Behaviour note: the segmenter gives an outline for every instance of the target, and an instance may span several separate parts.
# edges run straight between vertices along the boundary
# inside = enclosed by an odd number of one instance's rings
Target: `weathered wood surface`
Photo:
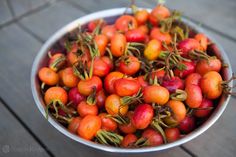
[[[197,21],[201,24],[203,24],[212,29],[220,33],[221,33],[225,34],[236,41],[236,32],[235,28],[236,24],[236,1],[234,0],[223,0],[225,1],[217,0],[174,0],[176,1],[167,0],[167,5],[172,8],[175,9],[183,11],[184,15],[193,19]]]
[[[10,2],[8,2],[10,6],[11,10],[12,9],[14,16],[18,17],[24,14],[28,13],[28,12],[33,10],[48,3],[55,1],[56,0],[7,0]]]
[[[85,15],[85,13],[81,11],[72,5],[62,1],[63,2],[59,2],[51,4],[50,7],[44,9],[36,13],[23,18],[23,19],[19,21],[22,25],[41,38],[41,39],[46,40],[55,32],[66,24],[76,19],[81,16]]]
[[[14,14],[17,16],[24,14],[17,22],[0,29],[0,48],[0,77],[1,81],[0,86],[1,91],[0,96],[47,148],[47,150],[56,156],[97,156],[97,151],[91,149],[90,151],[83,151],[88,148],[83,146],[61,134],[48,123],[41,115],[36,107],[31,95],[30,86],[30,72],[33,59],[42,45],[41,40],[45,41],[50,36],[61,27],[73,20],[90,12],[105,9],[119,7],[126,7],[130,3],[125,0],[66,0],[62,1],[48,0],[41,0],[36,2],[27,0],[22,0],[20,10],[18,5],[13,6],[17,0],[10,0],[10,4]],[[167,1],[168,6],[185,11],[185,16],[204,24],[209,28],[210,34],[218,40],[223,46],[229,55],[234,71],[235,71],[236,62],[233,60],[236,58],[235,49],[235,41],[230,39],[235,36],[235,31],[233,25],[236,24],[235,13],[235,5],[234,0],[226,0],[223,4],[217,5],[219,0],[213,1],[203,1],[205,0],[195,1],[191,0],[187,1],[180,0],[178,1]],[[235,136],[236,126],[234,120],[236,117],[236,113],[235,99],[232,98],[223,116],[207,131],[202,135],[183,146],[197,156],[235,156],[236,134]],[[179,147],[167,151],[161,152],[160,156],[189,156],[189,154]],[[154,1],[149,0],[145,1],[137,0],[138,6],[149,7],[154,6]],[[0,14],[0,19],[11,19],[11,14],[4,16]],[[4,14],[10,11],[4,8]],[[10,132],[7,132],[5,137],[10,136]],[[29,134],[28,139],[33,139]],[[9,123],[15,119],[9,119]],[[42,8],[37,10],[37,6]],[[220,17],[220,23],[217,17]],[[0,4],[0,12],[2,7]]]
[[[0,101],[0,118],[1,116],[0,131],[1,134],[0,139],[0,156],[7,156],[5,157],[16,156],[20,157],[31,156],[39,157],[43,156],[47,157],[48,155],[45,151],[21,124],[5,107]]]
[[[8,8],[7,4],[7,0],[1,0],[0,3],[0,24],[6,23],[7,22],[11,20],[12,18],[12,16],[10,10]]]
[[[236,25],[236,0],[227,0],[223,1],[219,0],[178,0],[172,1],[174,0],[166,0],[166,5],[172,9],[174,9],[182,11],[184,15],[194,20],[211,28],[221,33],[223,33],[232,38],[236,39],[236,30],[234,29]],[[68,0],[76,3],[80,7],[89,11],[95,11],[103,9],[128,6],[130,1],[124,0],[92,0],[88,1],[78,0]],[[156,4],[156,0],[136,0],[137,5],[143,7],[154,7]]]

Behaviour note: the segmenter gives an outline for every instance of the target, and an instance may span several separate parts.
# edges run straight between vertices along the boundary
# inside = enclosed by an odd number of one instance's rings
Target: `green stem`
[[[89,78],[90,78],[88,73],[87,72],[85,68],[84,70],[84,76],[85,80]],[[90,67],[90,69],[91,69],[91,68]]]
[[[118,123],[119,124],[128,124],[129,122],[129,120],[125,118],[120,115],[116,114],[118,115],[112,115],[114,116],[110,115],[107,115],[107,117],[112,119]]]
[[[92,92],[87,98],[87,103],[90,105],[95,105],[96,103],[96,87],[93,87],[93,91]]]
[[[80,72],[77,68],[75,64],[71,67],[73,67],[73,71],[74,75],[75,75],[81,79],[82,80],[86,79],[85,78]]]
[[[152,121],[151,126],[161,134],[163,138],[165,144],[166,143],[167,143],[166,137],[164,132],[162,128],[159,124],[157,124],[159,123],[154,121],[156,120]]]
[[[45,107],[46,118],[48,121],[49,113],[49,109],[52,102],[50,103]]]
[[[128,42],[129,46],[130,47],[134,47],[138,46],[145,47],[145,44],[136,42]]]
[[[174,94],[173,92],[170,96],[172,100],[185,101],[187,98],[187,93],[183,90],[177,89]]]
[[[169,52],[167,51],[161,51],[158,57],[159,58],[163,60],[165,60],[169,54]]]
[[[57,67],[60,63],[65,61],[67,59],[63,56],[61,57],[60,57],[53,62],[50,66],[50,68],[54,69],[54,67],[57,72],[58,68],[59,67]]]
[[[73,120],[71,118],[67,118],[63,116],[54,114],[52,114],[56,119],[60,119],[64,121],[68,124]]]
[[[212,56],[207,55],[207,53],[200,51],[195,51],[197,50],[193,51],[192,51],[189,53],[190,57],[198,59],[202,59],[209,60],[209,58]]]
[[[178,125],[178,123],[172,116],[168,116],[168,117],[162,119],[164,123],[170,127],[174,127]]]
[[[69,41],[66,41],[64,45],[66,49],[67,52],[70,52],[71,50],[71,46]]]
[[[70,101],[70,102],[65,105],[67,106],[71,106],[73,103],[73,101]]]
[[[166,0],[155,0],[158,2],[156,3],[162,5],[165,4]]]
[[[98,140],[98,142],[106,145],[109,145],[105,138],[101,135],[102,134],[97,133],[96,137]]]
[[[161,120],[160,119],[159,124],[166,128],[170,128],[171,127],[166,124]]]
[[[92,33],[94,35],[95,35],[99,34],[101,28],[102,22],[103,24],[103,19],[100,19],[96,27]]]
[[[215,108],[213,107],[207,107],[203,108],[194,108],[194,110],[211,110]]]
[[[127,43],[125,48],[124,55],[125,56],[127,56],[128,51],[129,43]]]
[[[48,51],[48,57],[51,58],[52,56],[51,51]]]
[[[58,109],[56,105],[56,101],[53,101],[52,106],[53,104],[53,107],[56,113],[56,119],[58,116]]]
[[[94,66],[93,68],[94,64],[94,56],[91,61],[91,64],[89,72],[89,77],[90,79],[93,75],[93,70]]]
[[[58,100],[57,102],[62,110],[68,114],[74,114],[74,115],[78,113],[75,111],[73,111],[67,108],[62,102]]]
[[[121,143],[123,139],[123,136],[120,135],[116,133],[108,131],[103,130],[99,130],[96,135],[96,137],[100,143],[108,145],[111,144],[115,146],[119,146]]]
[[[111,60],[113,60],[113,56],[109,48],[106,48],[106,50],[108,53]]]
[[[45,87],[45,83],[43,81],[41,85],[41,90],[43,91]]]
[[[140,100],[142,97],[143,95],[141,87],[139,90],[135,95],[131,96],[126,96],[121,98],[120,100],[122,105],[128,105],[138,101],[141,102],[141,100]]]
[[[155,76],[153,81],[153,85],[159,85],[157,76]]]
[[[131,6],[130,6],[132,10],[133,15],[134,14],[138,11],[138,7],[135,5],[131,3]]]
[[[136,141],[134,145],[140,147],[142,147],[149,146],[149,142],[148,139],[147,139],[143,137],[140,138]]]
[[[94,56],[96,56],[93,49],[90,45],[90,44],[87,43],[86,46],[88,47],[90,55],[93,59]]]

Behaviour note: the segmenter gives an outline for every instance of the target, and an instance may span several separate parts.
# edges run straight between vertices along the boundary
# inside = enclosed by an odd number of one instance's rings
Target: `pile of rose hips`
[[[219,73],[223,64],[214,54],[214,44],[202,33],[197,34],[181,22],[180,15],[177,11],[171,11],[163,5],[158,4],[150,13],[146,10],[141,10],[132,5],[133,14],[124,14],[118,17],[113,24],[109,24],[103,19],[92,21],[87,24],[85,28],[79,28],[66,36],[61,49],[55,51],[50,50],[48,66],[40,69],[38,75],[42,83],[42,92],[45,103],[45,111],[65,126],[73,133],[85,139],[108,145],[130,148],[148,146],[155,146],[174,141],[189,133],[204,122],[216,105],[212,102],[230,89]]]

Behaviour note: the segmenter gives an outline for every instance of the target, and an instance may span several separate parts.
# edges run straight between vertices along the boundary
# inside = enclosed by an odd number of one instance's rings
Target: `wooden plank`
[[[181,11],[188,17],[192,18],[200,23],[203,23],[219,32],[223,32],[227,35],[233,38],[235,38],[236,34],[236,32],[234,28],[236,24],[236,20],[235,18],[236,14],[235,10],[236,8],[236,4],[234,0],[227,0],[223,2],[219,0],[212,1],[210,0],[201,0],[197,1],[191,0],[185,1],[187,0],[170,1],[166,0],[166,5],[172,9],[176,9]],[[86,9],[88,11],[94,11],[111,8],[125,7],[129,5],[130,1],[116,0],[112,0],[108,1],[104,0],[90,0],[86,1],[80,0],[70,0],[77,4],[82,8]],[[156,6],[156,1],[152,0],[143,1],[139,0],[136,0],[136,4],[141,7],[148,7],[152,8]],[[209,11],[209,7],[211,10],[213,11]],[[220,18],[220,23],[219,21]]]
[[[235,72],[236,70],[236,64],[235,60],[236,56],[235,49],[236,49],[236,45],[234,41],[226,39],[220,35],[213,32],[212,31],[205,28],[202,29],[205,29],[209,34],[209,35],[213,37],[216,41],[220,43],[226,52],[229,58],[230,62],[232,66],[233,71]]]
[[[0,126],[0,130],[1,134],[0,139],[0,156],[7,156],[5,157],[16,156],[20,157],[29,156],[33,156],[37,157],[44,156],[46,157],[49,156],[45,151],[26,130],[4,106],[0,101],[0,117],[1,121]]]
[[[36,14],[33,14],[29,16],[25,17],[21,20],[20,21],[21,24],[32,32],[36,34],[41,38],[46,41],[52,34],[65,25],[83,15],[84,15],[84,13],[73,6],[64,2],[57,2],[59,3],[55,3],[51,4],[49,8],[46,8]]]
[[[225,1],[217,0],[179,0],[177,1],[167,0],[166,3],[167,6],[173,9],[177,9],[178,10],[183,11],[185,16],[192,18],[200,23],[203,23],[208,26],[220,32],[222,32],[235,39],[236,39],[236,33],[235,29],[236,23],[236,4],[235,0],[223,0]],[[146,2],[155,6],[156,2],[152,0],[148,0],[144,2]]]
[[[60,133],[53,127],[49,124],[45,118],[44,119],[34,103],[31,92],[30,87],[30,72],[33,59],[37,52],[42,45],[36,40],[15,25],[10,25],[0,31],[4,38],[0,38],[0,45],[3,53],[0,54],[0,71],[1,75],[0,77],[2,81],[0,84],[1,93],[0,95],[5,101],[25,123],[52,152],[57,156],[66,156],[71,153],[72,154],[80,154],[83,156],[88,156],[88,153],[80,152],[82,147],[80,145],[66,137]],[[15,37],[20,37],[20,40]],[[11,45],[8,44],[11,43]]]
[[[14,15],[15,16],[17,17],[22,15],[36,8],[45,4],[45,3],[49,3],[50,1],[54,1],[52,0],[32,0],[34,1],[30,0],[9,0],[9,4],[11,5]]]
[[[87,12],[93,12],[101,10],[115,8],[122,7],[126,7],[129,3],[129,1],[119,0],[108,0],[110,1],[104,0],[89,0],[85,1],[81,0],[69,0],[69,2],[75,2],[72,4],[74,4],[85,10]]]
[[[9,9],[7,4],[7,0],[1,0],[0,3],[0,24],[6,23],[7,22],[11,20],[12,18],[11,13]]]
[[[114,156],[114,154],[103,153],[97,150],[91,149],[76,142],[61,134],[55,129],[42,117],[37,108],[34,104],[31,93],[30,88],[30,72],[33,59],[39,49],[39,47],[42,45],[33,38],[24,32],[18,27],[15,25],[11,25],[8,27],[0,30],[0,34],[6,38],[0,38],[0,47],[4,53],[0,53],[0,71],[2,75],[0,76],[1,80],[0,87],[1,91],[0,95],[20,117],[48,148],[56,156],[76,156],[99,156],[98,153],[102,156]],[[35,32],[46,32],[55,31],[55,29],[53,26],[57,27],[57,23],[61,24],[62,22],[57,19],[67,19],[68,14],[54,14],[55,18],[47,15],[57,11],[59,8],[61,12],[64,12],[63,9],[68,9],[65,13],[71,9],[73,12],[73,8],[67,8],[65,3],[60,3],[59,7],[54,8],[53,6],[42,11],[47,13],[46,14],[38,13],[40,16],[44,16],[45,20],[51,22],[48,24],[56,23],[50,27],[54,28],[44,26],[44,29],[40,28],[39,26],[34,29]],[[170,156],[172,153],[175,156],[188,156],[188,154],[178,147],[161,153],[159,154],[162,156]],[[78,11],[76,16],[79,16]],[[20,41],[18,38],[15,37],[20,37]],[[34,15],[34,18],[38,17]],[[37,19],[31,19],[36,21]],[[47,28],[50,30],[45,30]],[[62,7],[62,5],[66,7]],[[45,10],[52,10],[48,11]]]
[[[74,4],[80,8],[84,9],[87,12],[93,12],[101,10],[115,8],[128,7],[130,5],[130,1],[128,0],[108,0],[110,1],[104,0],[90,0],[86,1],[82,0],[70,0],[67,2],[73,2],[73,4]],[[137,0],[136,3],[139,6],[144,7],[148,7],[153,6],[145,2],[146,1]]]
[[[198,156],[209,156],[220,157],[224,156],[231,157],[235,157],[236,149],[235,151],[236,142],[236,138],[235,134],[236,126],[235,122],[236,114],[235,116],[236,107],[235,105],[236,99],[231,99],[231,100],[226,109],[226,110],[220,118],[213,126],[200,136],[184,145],[187,148],[192,152]]]
[[[226,0],[223,2],[220,0],[200,0],[196,1],[194,0],[190,0],[186,1],[186,0],[171,1],[167,0],[166,5],[172,9],[176,9],[181,11],[183,12],[185,16],[189,17],[214,29],[217,31],[225,33],[226,35],[231,37],[232,38],[236,39],[236,33],[235,29],[236,21],[235,15],[236,17],[236,5],[235,0]],[[104,0],[90,0],[86,1],[80,0],[69,0],[72,1],[78,5],[82,8],[86,9],[87,11],[91,12],[104,9],[112,8],[125,7],[129,5],[130,1],[118,0],[112,0],[108,1]],[[145,0],[147,1],[136,0],[136,4],[141,7],[148,7],[152,8],[156,6],[156,1],[154,0]],[[211,11],[208,11],[210,7]],[[220,18],[220,23],[219,21]]]

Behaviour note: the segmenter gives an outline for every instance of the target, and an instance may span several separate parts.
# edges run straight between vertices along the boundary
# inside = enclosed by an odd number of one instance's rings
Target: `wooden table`
[[[48,39],[52,34],[64,25],[75,19],[88,13],[103,9],[128,6],[128,0],[31,0],[0,0],[0,81],[0,117],[1,121],[0,126],[0,156],[57,156],[61,157],[70,156],[90,157],[97,156],[97,151],[93,150],[88,152],[82,151],[85,147],[70,139],[60,133],[48,123],[38,110],[33,100],[30,88],[30,73],[33,60],[44,41]],[[169,0],[167,4],[170,8],[174,8],[183,11],[185,16],[194,22],[198,23],[223,45],[230,59],[234,72],[236,65],[236,0],[227,0],[223,1],[217,0],[184,0],[177,0],[173,1]],[[236,152],[236,110],[235,99],[232,98],[226,110],[219,120],[208,130],[203,134],[190,142],[183,145],[157,154],[157,156],[205,156],[226,157],[235,156]],[[137,5],[145,7],[154,7],[154,0],[137,1]]]

